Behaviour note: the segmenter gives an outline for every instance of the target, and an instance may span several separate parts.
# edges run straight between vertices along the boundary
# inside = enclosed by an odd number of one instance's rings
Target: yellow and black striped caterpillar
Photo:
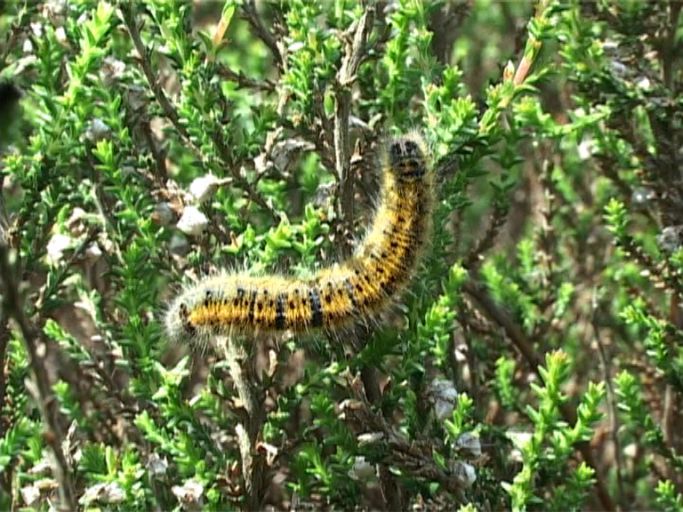
[[[165,324],[169,338],[205,342],[218,335],[269,333],[288,331],[301,332],[317,329],[333,331],[369,317],[373,317],[388,307],[412,276],[429,233],[433,200],[433,177],[425,144],[418,135],[406,135],[392,140],[387,146],[382,162],[382,181],[379,203],[367,233],[350,258],[345,261],[319,270],[311,278],[303,279],[279,275],[253,276],[242,273],[224,273],[206,278],[186,288],[173,302],[166,315]]]

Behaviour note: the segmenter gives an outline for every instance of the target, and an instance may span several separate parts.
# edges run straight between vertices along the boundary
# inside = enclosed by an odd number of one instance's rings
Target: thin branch
[[[618,433],[620,426],[617,411],[617,401],[616,396],[612,382],[612,369],[610,359],[601,338],[595,315],[593,313],[592,326],[603,370],[604,380],[607,390],[607,403],[609,412],[610,436],[614,445],[614,450],[616,463],[617,495],[617,502],[622,506],[621,502],[624,496],[623,477],[623,463],[620,443]]]
[[[486,317],[503,328],[508,337],[529,364],[533,372],[538,373],[538,367],[542,365],[542,360],[537,354],[531,342],[510,316],[498,306],[483,288],[483,287],[471,279],[463,285],[463,289],[472,299]]]
[[[226,79],[236,83],[240,87],[256,89],[269,92],[274,91],[276,87],[275,83],[267,79],[261,81],[249,78],[241,72],[236,72],[224,65],[217,64],[216,70],[218,75]]]
[[[237,412],[242,419],[236,426],[236,433],[238,441],[242,465],[242,473],[245,484],[245,505],[247,510],[257,510],[261,509],[266,487],[265,472],[265,457],[258,449],[259,440],[266,416],[263,393],[258,384],[253,366],[253,358],[244,351],[232,337],[227,337],[223,343],[223,349],[242,410]]]
[[[142,40],[139,29],[134,17],[132,4],[121,8],[124,23],[128,30],[134,45],[139,55],[142,69],[148,83],[158,103],[166,116],[182,138],[189,146],[201,161],[201,151],[192,140],[192,136],[181,122],[179,115],[157,80],[148,57],[148,53]],[[236,165],[229,165],[230,159],[226,146],[221,142],[219,133],[211,133],[212,139],[217,149],[223,163],[228,169],[234,180],[234,184],[245,192],[250,200],[255,203],[269,214],[274,221],[280,218],[258,192],[254,190],[246,179],[241,175]]]
[[[31,18],[29,9],[25,7],[20,9],[18,19],[12,25],[6,36],[4,44],[0,53],[0,69],[5,68],[7,63],[7,60],[11,52],[19,41],[21,35]]]
[[[483,263],[484,254],[493,247],[501,228],[507,220],[507,215],[509,211],[508,205],[502,201],[496,201],[494,205],[493,210],[489,218],[489,223],[486,231],[483,236],[479,239],[477,243],[473,249],[469,251],[463,261],[463,266],[473,272]]]
[[[427,480],[439,482],[444,489],[450,493],[459,494],[468,486],[468,482],[459,471],[459,461],[450,461],[447,467],[443,468],[435,463],[433,454],[441,447],[434,444],[433,440],[423,439],[416,440],[407,438],[403,433],[399,432],[382,416],[374,412],[372,407],[365,394],[362,383],[357,379],[350,379],[348,388],[353,392],[354,400],[347,401],[341,406],[343,418],[354,431],[353,425],[361,426],[363,433],[371,432],[379,435],[376,443],[386,452],[381,463],[389,467],[395,465],[408,473]]]
[[[4,300],[3,307],[6,314],[18,324],[29,358],[29,362],[36,384],[38,406],[48,431],[43,437],[53,454],[53,473],[58,483],[61,506],[64,510],[72,511],[77,509],[73,493],[71,472],[68,466],[65,455],[62,449],[63,434],[59,422],[59,408],[56,398],[53,393],[45,364],[45,358],[44,349],[39,349],[39,344],[46,346],[47,344],[40,330],[26,318],[24,311],[21,305],[17,284],[14,279],[17,270],[11,266],[9,259],[9,248],[0,240],[0,278]]]
[[[5,378],[6,361],[5,361],[7,349],[10,337],[10,331],[7,318],[4,310],[0,310],[0,410],[1,412],[5,404],[6,385]],[[7,419],[0,419],[0,437],[4,437],[5,430],[8,426],[5,421]]]
[[[366,44],[374,19],[374,7],[368,6],[356,25],[351,39],[351,29],[345,34],[349,40],[346,44],[346,52],[337,76],[336,93],[336,103],[334,123],[335,170],[340,179],[340,195],[341,199],[340,210],[342,221],[347,227],[351,227],[353,222],[353,205],[354,193],[350,159],[351,147],[349,137],[349,119],[351,108],[351,87],[356,77],[356,73],[363,57]]]
[[[463,284],[463,289],[474,301],[486,316],[503,328],[506,334],[528,363],[534,373],[538,374],[542,361],[535,351],[531,342],[510,316],[493,301],[479,284],[471,280]],[[578,443],[577,447],[587,464],[597,470],[595,485],[598,498],[603,508],[609,511],[616,510],[603,478],[597,467],[590,445],[586,443]],[[563,418],[566,422],[573,425],[576,421],[576,411],[567,404],[562,404],[559,408]]]
[[[141,66],[146,79],[158,103],[166,116],[183,139],[188,143],[194,146],[190,135],[185,126],[180,123],[179,115],[164,92],[162,86],[157,80],[148,57],[148,52],[142,40],[138,26],[133,11],[133,5],[122,6],[123,20],[127,28],[140,59]]]
[[[284,59],[279,47],[275,38],[262,21],[256,9],[255,0],[247,0],[242,6],[243,16],[248,22],[257,36],[270,50],[278,67],[281,68],[284,66]]]

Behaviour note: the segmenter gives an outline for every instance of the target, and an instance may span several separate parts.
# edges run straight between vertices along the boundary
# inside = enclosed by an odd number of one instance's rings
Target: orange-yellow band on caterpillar
[[[362,242],[347,261],[319,270],[312,278],[305,280],[275,275],[257,277],[240,273],[226,274],[208,277],[189,287],[173,302],[166,316],[166,329],[169,337],[205,340],[217,335],[286,331],[303,332],[315,328],[334,329],[372,315],[386,308],[411,277],[429,231],[433,194],[433,178],[424,144],[418,136],[412,135],[395,139],[388,146],[383,168],[380,201],[369,229]]]

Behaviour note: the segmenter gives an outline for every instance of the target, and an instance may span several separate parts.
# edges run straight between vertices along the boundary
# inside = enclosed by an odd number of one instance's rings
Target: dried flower
[[[96,118],[88,123],[85,134],[85,138],[90,141],[94,143],[109,138],[111,135],[111,131],[110,127],[99,118]]]
[[[208,174],[194,179],[190,185],[189,190],[190,194],[194,197],[197,202],[202,203],[211,198],[215,193],[218,187],[220,180],[215,176],[211,174]]]
[[[46,248],[47,250],[47,256],[48,262],[54,265],[58,264],[64,258],[64,252],[72,247],[73,241],[71,237],[60,233],[56,233],[49,240]]]
[[[30,485],[25,487],[21,488],[20,492],[23,500],[26,506],[30,506],[37,502],[40,497],[40,492],[38,488],[33,485]]]
[[[153,221],[158,224],[162,226],[166,226],[170,225],[175,218],[175,214],[169,203],[164,201],[156,204],[153,212],[151,216]]]
[[[356,456],[352,468],[348,472],[349,477],[355,480],[360,481],[364,481],[374,477],[375,475],[375,469],[374,465],[366,461],[365,457],[361,456]]]
[[[595,150],[595,140],[589,137],[584,137],[581,141],[577,148],[578,152],[578,155],[581,160],[588,160],[594,154]]]
[[[197,236],[201,235],[208,225],[208,218],[197,208],[193,206],[187,206],[184,210],[182,215],[177,224],[177,228],[185,234],[193,236]]]
[[[429,389],[429,394],[437,419],[440,421],[450,417],[454,409],[458,395],[458,393],[455,387],[451,381],[446,379],[434,379],[431,383]]]
[[[103,61],[100,71],[100,76],[103,84],[108,86],[113,84],[123,77],[125,70],[125,63],[111,56],[107,56]]]
[[[121,503],[125,497],[125,492],[118,482],[110,482],[108,483],[98,483],[86,489],[84,495],[80,498],[79,503],[83,505],[88,505],[94,502],[98,502],[108,504],[112,504]]]
[[[176,497],[183,506],[185,508],[191,510],[199,510],[202,505],[202,498],[204,490],[204,486],[196,480],[190,479],[181,486],[173,486],[171,490]]]
[[[152,453],[149,458],[147,462],[146,466],[150,474],[154,476],[164,476],[168,469],[168,462],[166,458],[161,458],[157,453]]]
[[[357,438],[359,445],[361,446],[369,444],[373,444],[378,442],[385,438],[383,432],[372,432],[359,435]]]
[[[677,225],[673,226],[668,226],[662,229],[661,233],[656,238],[658,243],[662,250],[672,253],[679,249],[681,247],[683,238],[683,225]]]
[[[645,207],[649,205],[656,197],[656,192],[650,188],[644,187],[638,187],[633,190],[631,198],[633,205],[639,207]]]
[[[472,465],[465,462],[457,461],[451,465],[451,471],[462,487],[468,488],[472,486],[476,480],[476,469]]]
[[[456,441],[455,446],[456,444],[457,449],[463,452],[472,457],[479,457],[482,453],[480,440],[478,436],[470,432],[467,432],[460,435]]]

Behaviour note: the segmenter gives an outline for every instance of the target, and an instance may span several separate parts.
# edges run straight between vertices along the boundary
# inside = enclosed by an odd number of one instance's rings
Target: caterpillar
[[[433,176],[425,143],[417,134],[396,137],[386,146],[383,157],[379,201],[368,230],[362,241],[347,260],[319,270],[309,278],[303,279],[282,275],[253,276],[245,273],[222,273],[204,278],[186,288],[171,304],[166,314],[165,326],[168,337],[204,343],[218,335],[229,335],[285,332],[303,333],[316,329],[331,331],[347,326],[361,319],[371,318],[388,307],[409,281],[417,264],[430,229],[433,200]]]

